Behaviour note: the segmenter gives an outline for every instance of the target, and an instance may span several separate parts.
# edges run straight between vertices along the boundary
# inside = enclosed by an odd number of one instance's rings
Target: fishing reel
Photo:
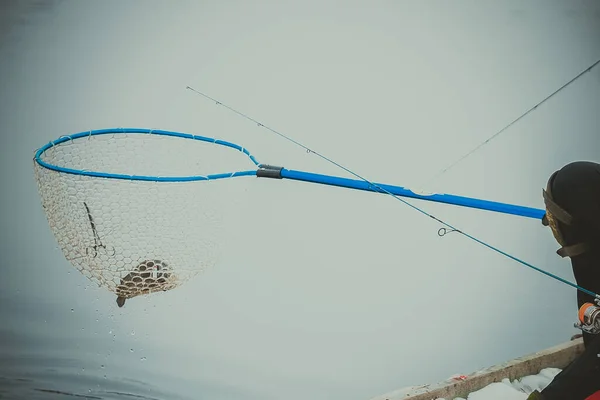
[[[600,334],[600,299],[595,299],[596,304],[590,303],[586,303],[581,306],[579,310],[578,317],[579,320],[573,325],[577,328],[587,333],[592,334]]]

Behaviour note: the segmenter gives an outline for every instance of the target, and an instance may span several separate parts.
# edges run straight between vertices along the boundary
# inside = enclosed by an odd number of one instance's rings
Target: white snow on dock
[[[458,397],[453,399],[447,399],[439,398],[436,400],[526,400],[530,393],[536,390],[541,391],[548,385],[561,370],[556,368],[546,368],[536,375],[531,375],[512,381],[505,379],[500,382],[493,383],[477,391],[470,393],[467,398]]]

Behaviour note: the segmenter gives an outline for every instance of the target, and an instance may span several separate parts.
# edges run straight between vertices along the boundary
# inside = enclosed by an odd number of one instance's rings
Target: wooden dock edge
[[[402,389],[372,398],[371,400],[434,400],[440,398],[451,400],[457,397],[467,398],[468,394],[481,389],[492,383],[501,381],[506,378],[512,381],[530,375],[535,375],[545,368],[554,368],[563,369],[582,353],[584,349],[583,342],[580,338],[535,353],[514,359],[510,361],[487,368],[457,380],[447,380],[436,384],[410,388]]]

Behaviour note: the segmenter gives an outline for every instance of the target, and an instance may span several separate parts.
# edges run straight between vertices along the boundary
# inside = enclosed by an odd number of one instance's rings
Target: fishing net
[[[225,217],[243,188],[238,179],[218,179],[233,176],[223,172],[242,165],[248,167],[250,161],[234,148],[219,144],[212,139],[184,134],[172,134],[142,130],[103,130],[63,137],[39,149],[34,160],[34,169],[43,208],[51,230],[67,260],[90,280],[116,294],[119,307],[127,299],[144,294],[170,290],[179,286],[218,261],[221,242],[226,231]],[[248,171],[235,176],[251,175],[256,171]]]

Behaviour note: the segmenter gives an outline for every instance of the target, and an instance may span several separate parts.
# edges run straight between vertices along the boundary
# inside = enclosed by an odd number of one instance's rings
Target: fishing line
[[[326,161],[340,168],[368,184],[382,193],[388,194],[397,200],[426,216],[445,226],[438,231],[438,236],[444,236],[451,232],[456,232],[502,255],[545,275],[559,281],[598,299],[600,299],[600,295],[586,289],[569,281],[547,271],[541,269],[531,264],[475,237],[453,226],[403,199],[386,189],[381,185],[374,183],[355,172],[320,153],[310,148],[296,140],[235,109],[208,95],[187,85],[186,89],[214,102],[217,106],[221,106],[250,121],[257,124],[257,126],[265,129],[302,148],[308,152],[316,155]]]
[[[572,83],[574,82],[587,72],[591,71],[594,67],[600,63],[600,59],[577,75],[534,106],[529,109],[507,125],[468,152],[445,168],[439,173],[429,180],[428,184],[435,180],[461,162],[473,154],[496,138],[508,129],[548,100],[557,94]]]

